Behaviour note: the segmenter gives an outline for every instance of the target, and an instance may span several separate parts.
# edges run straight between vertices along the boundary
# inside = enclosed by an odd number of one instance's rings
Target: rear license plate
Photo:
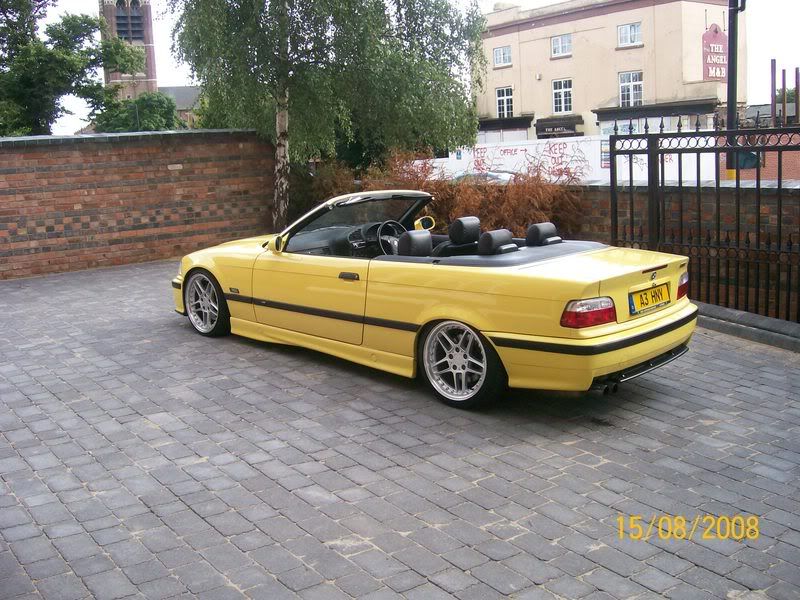
[[[635,292],[629,294],[629,302],[630,314],[632,315],[651,310],[665,305],[670,302],[668,284],[662,284],[655,287]]]

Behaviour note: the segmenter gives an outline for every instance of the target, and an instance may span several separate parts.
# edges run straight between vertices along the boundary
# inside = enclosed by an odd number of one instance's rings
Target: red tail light
[[[687,295],[688,291],[689,283],[689,276],[688,271],[683,273],[682,273],[679,279],[678,283],[677,300]]]
[[[562,315],[560,323],[562,327],[575,328],[581,328],[594,326],[608,323],[616,321],[616,312],[614,302],[609,296],[582,300],[575,300],[568,303]]]

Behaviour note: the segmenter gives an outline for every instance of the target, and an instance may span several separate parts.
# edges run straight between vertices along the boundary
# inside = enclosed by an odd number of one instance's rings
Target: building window
[[[551,38],[551,57],[559,57],[570,56],[572,53],[572,38],[571,34],[562,34],[564,35],[556,36]]]
[[[131,43],[136,42],[144,42],[144,36],[143,17],[139,0],[118,0],[116,5],[117,9],[116,14],[116,31],[119,38]]]
[[[619,74],[620,98],[620,107],[626,107],[639,106],[643,104],[643,76],[641,71],[633,71],[629,72],[623,72]]]
[[[568,113],[572,112],[572,80],[570,79],[553,80],[553,113]]]
[[[511,46],[504,46],[502,47],[494,48],[494,66],[497,67],[511,65],[512,61],[511,56]]]
[[[513,110],[512,87],[505,87],[496,89],[497,107],[497,118],[508,118],[513,117]]]
[[[638,46],[642,44],[641,29],[641,23],[632,23],[618,26],[618,47]]]

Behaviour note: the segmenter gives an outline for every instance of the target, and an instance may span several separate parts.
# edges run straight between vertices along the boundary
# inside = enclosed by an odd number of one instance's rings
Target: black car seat
[[[477,253],[478,244],[478,240],[480,236],[480,221],[476,216],[460,217],[453,221],[448,228],[449,241],[444,242],[436,246],[430,256],[448,257],[451,256],[457,256]]]
[[[562,242],[562,238],[558,234],[555,225],[550,222],[531,224],[527,231],[526,240],[526,246],[544,246]]]
[[[508,253],[518,251],[519,247],[514,243],[512,232],[506,229],[501,229],[485,232],[480,236],[478,246],[478,254],[483,256]]]
[[[404,256],[429,256],[433,250],[431,233],[426,230],[412,230],[402,233],[398,240],[397,254]]]

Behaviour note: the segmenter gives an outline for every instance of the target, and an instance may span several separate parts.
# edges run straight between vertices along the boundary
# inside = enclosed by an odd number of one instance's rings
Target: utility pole
[[[727,101],[727,129],[731,131],[737,128],[737,87],[738,65],[738,15],[745,10],[746,0],[728,0],[728,58]],[[726,157],[727,169],[735,169],[735,152],[728,152]],[[735,135],[728,135],[728,146],[733,146],[735,142]]]

